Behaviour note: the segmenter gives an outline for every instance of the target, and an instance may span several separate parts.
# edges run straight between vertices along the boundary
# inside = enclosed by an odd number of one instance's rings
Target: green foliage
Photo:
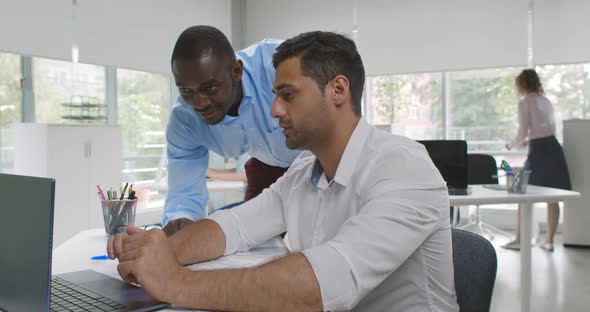
[[[142,155],[147,152],[151,154],[159,155],[161,148],[144,148],[146,144],[164,144],[164,138],[161,134],[164,130],[166,125],[169,113],[169,82],[167,77],[163,75],[123,70],[118,70],[118,115],[119,123],[122,127],[123,135],[123,153],[126,157]],[[150,135],[153,132],[160,132],[160,134]]]
[[[62,123],[63,121],[61,117],[62,114],[61,103],[67,102],[70,98],[69,91],[59,88],[57,83],[49,78],[49,64],[40,59],[35,59],[34,62],[33,68],[35,103],[35,121],[41,123]]]
[[[590,71],[588,70],[590,66],[582,64],[574,64],[576,65],[542,66],[537,69],[544,85],[545,93],[554,101],[555,109],[559,113],[563,119],[575,118],[590,119]]]
[[[20,56],[18,55],[5,53],[0,53],[0,127],[4,128],[9,125],[15,123],[20,122],[22,118],[21,91],[20,88]]]
[[[517,68],[500,68],[468,71],[449,72],[447,76],[447,104],[449,111],[449,139],[463,139],[469,141],[471,150],[502,150],[505,142],[514,136],[518,128],[517,111],[518,99],[513,81],[521,69]],[[441,127],[443,118],[441,101],[442,85],[435,74],[412,74],[372,77],[373,93],[372,105],[376,105],[377,123],[390,123],[394,125],[418,124],[410,116],[409,112],[412,107],[429,108],[422,111],[429,111],[429,116],[420,116],[422,123],[417,125],[424,127]],[[547,95],[555,104],[558,138],[561,132],[562,119],[577,118],[590,118],[590,64],[575,64],[574,65],[546,66],[537,68]]]
[[[508,69],[498,69],[456,72],[449,72],[447,82],[448,86],[449,132],[449,139],[464,139],[470,141],[474,149],[501,149],[505,140],[512,136],[516,129],[516,122],[517,100],[514,88],[514,78],[518,70]],[[373,78],[374,105],[377,105],[375,110],[379,121],[391,123],[395,126],[403,125],[426,128],[415,139],[430,138],[443,138],[442,127],[443,115],[442,108],[442,74],[414,74],[410,75],[382,76]],[[417,109],[422,114],[416,118],[415,114]],[[414,113],[409,113],[413,109]],[[407,133],[411,135],[417,133]]]
[[[436,133],[442,125],[441,88],[441,83],[440,74],[419,74],[415,75],[407,75],[381,76],[372,78],[374,96],[372,102],[375,107],[378,123],[387,123],[395,125],[404,125],[420,127],[430,131],[430,135],[423,134],[429,137],[437,137]]]
[[[469,141],[471,149],[488,150],[498,150],[503,148],[504,142],[513,136],[518,126],[516,117],[517,111],[517,98],[514,85],[514,78],[518,72],[517,69],[495,69],[456,73],[449,73],[450,90],[451,138],[456,139],[463,139]]]

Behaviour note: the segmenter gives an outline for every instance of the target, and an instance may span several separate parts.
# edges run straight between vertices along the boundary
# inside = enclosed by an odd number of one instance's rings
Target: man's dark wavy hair
[[[315,81],[320,90],[324,90],[327,83],[338,75],[343,75],[350,81],[350,92],[354,111],[357,116],[361,116],[361,101],[365,78],[365,73],[363,63],[356,46],[354,42],[346,36],[330,32],[317,31],[309,32],[303,33],[285,41],[277,48],[273,56],[273,65],[275,68],[284,61],[292,57],[300,57],[301,69],[304,75]]]

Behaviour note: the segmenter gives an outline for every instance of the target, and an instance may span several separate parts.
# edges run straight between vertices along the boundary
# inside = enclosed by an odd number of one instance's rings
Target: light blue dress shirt
[[[207,125],[191,107],[179,97],[172,109],[166,132],[168,163],[168,191],[162,220],[164,224],[174,219],[183,218],[197,220],[205,217],[205,208],[208,198],[205,173],[208,166],[208,155],[210,150],[224,157],[237,157],[246,152],[266,164],[281,167],[288,167],[301,151],[288,149],[285,143],[285,139],[277,119],[271,117],[270,110],[274,97],[272,86],[275,76],[275,71],[271,61],[275,48],[283,41],[267,39],[235,53],[236,57],[243,61],[243,73],[242,78],[243,98],[236,117],[226,115],[222,121],[215,125]]]

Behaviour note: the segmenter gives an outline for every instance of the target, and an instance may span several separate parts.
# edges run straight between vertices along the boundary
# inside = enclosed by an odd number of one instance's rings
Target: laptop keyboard
[[[50,311],[60,312],[63,311],[91,311],[95,312],[110,311],[124,311],[127,307],[119,303],[108,298],[92,292],[58,277],[53,277],[51,283],[51,300]]]

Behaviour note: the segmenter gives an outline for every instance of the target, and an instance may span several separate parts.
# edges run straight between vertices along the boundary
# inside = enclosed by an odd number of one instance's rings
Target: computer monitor
[[[453,195],[464,195],[468,193],[467,168],[467,145],[466,141],[458,140],[420,140],[419,143],[423,144],[428,152],[430,157],[446,182],[449,189],[449,193]]]

